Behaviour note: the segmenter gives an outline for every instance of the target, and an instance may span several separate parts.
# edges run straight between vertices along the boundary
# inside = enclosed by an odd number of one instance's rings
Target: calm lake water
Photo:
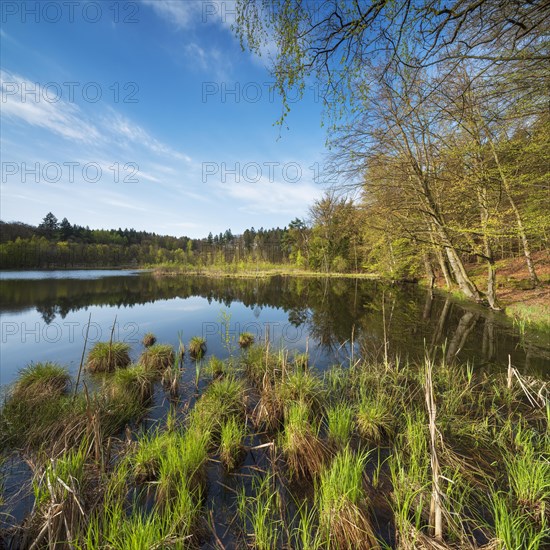
[[[383,359],[385,335],[390,356],[399,355],[402,361],[420,359],[427,349],[446,355],[448,360],[473,363],[476,368],[505,368],[510,354],[513,365],[525,372],[548,377],[550,370],[550,342],[547,334],[528,332],[522,335],[505,316],[413,285],[391,286],[368,280],[278,277],[267,279],[214,279],[195,276],[157,277],[149,271],[83,271],[31,272],[0,272],[0,320],[1,324],[0,385],[4,386],[14,381],[19,370],[31,362],[56,361],[77,372],[90,313],[89,346],[96,341],[109,339],[114,324],[114,338],[131,344],[134,359],[142,351],[141,340],[146,332],[154,332],[159,342],[177,344],[179,331],[186,344],[192,336],[201,335],[207,339],[208,355],[227,356],[221,316],[226,314],[230,337],[246,330],[263,339],[268,334],[273,345],[303,351],[307,348],[313,363],[322,368],[339,361],[346,361],[351,355],[350,341],[354,341],[354,353],[373,359]]]

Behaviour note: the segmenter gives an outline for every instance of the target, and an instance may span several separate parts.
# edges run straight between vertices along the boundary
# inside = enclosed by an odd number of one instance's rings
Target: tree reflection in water
[[[293,326],[304,329],[309,338],[340,359],[350,354],[352,336],[357,350],[365,357],[375,360],[383,359],[385,342],[390,356],[399,355],[403,361],[421,359],[426,351],[440,350],[445,343],[447,361],[453,360],[497,363],[503,366],[507,365],[507,355],[513,352],[518,368],[528,361],[531,368],[545,369],[550,355],[550,347],[533,343],[527,338],[521,339],[504,316],[454,300],[448,295],[410,285],[392,285],[366,280],[276,276],[264,279],[224,278],[218,279],[196,276],[158,277],[149,272],[136,275],[79,279],[3,280],[0,295],[0,311],[14,313],[35,308],[47,325],[59,317],[63,319],[71,312],[92,306],[121,308],[179,298],[203,297],[215,308],[228,307],[235,302],[241,303],[251,310],[256,320],[265,308],[283,309]]]

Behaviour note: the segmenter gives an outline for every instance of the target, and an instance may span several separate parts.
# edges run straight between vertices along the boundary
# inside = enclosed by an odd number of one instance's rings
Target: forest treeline
[[[49,212],[38,226],[17,222],[0,222],[0,268],[5,269],[40,269],[94,267],[140,267],[152,265],[173,264],[201,267],[226,265],[237,262],[260,261],[274,263],[288,262],[290,249],[285,243],[288,235],[287,229],[248,229],[241,235],[233,235],[230,229],[215,235],[211,234],[201,239],[194,239],[184,236],[178,237],[131,229],[92,229],[71,223],[64,217],[60,223],[54,214]]]

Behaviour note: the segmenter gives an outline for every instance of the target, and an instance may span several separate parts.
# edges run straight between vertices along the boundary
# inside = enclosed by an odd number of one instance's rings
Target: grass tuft
[[[244,332],[239,335],[238,343],[239,343],[240,348],[246,349],[250,347],[254,342],[255,338],[253,334],[249,332]]]
[[[220,459],[228,471],[235,469],[239,462],[244,450],[243,445],[243,441],[246,435],[246,429],[244,423],[235,417],[231,417],[222,424],[221,429],[219,451]]]
[[[327,432],[329,441],[334,447],[341,448],[348,444],[352,436],[354,427],[354,412],[352,407],[345,403],[340,403],[327,409]]]
[[[378,547],[369,518],[366,496],[363,486],[363,474],[368,457],[367,453],[354,454],[348,446],[342,451],[338,453],[328,468],[322,472],[316,493],[318,502],[319,514],[319,529],[328,548],[339,549],[343,548],[368,549]]]
[[[97,342],[90,351],[87,358],[86,366],[89,371],[93,373],[111,372],[119,368],[126,368],[131,362],[129,354],[130,348],[128,344],[121,342]]]
[[[214,379],[218,378],[225,374],[227,370],[227,366],[225,362],[217,357],[211,356],[208,361],[205,368],[206,372]]]
[[[285,419],[284,429],[280,437],[280,443],[290,470],[290,476],[307,477],[311,478],[321,471],[325,458],[326,453],[319,436],[319,427],[312,426],[310,419],[310,407],[304,402],[290,403]]]
[[[243,416],[245,409],[245,403],[244,384],[230,375],[216,380],[208,387],[189,416],[189,426],[201,430],[207,430],[216,436],[219,436],[223,425],[232,417],[239,418]]]
[[[384,401],[376,399],[370,396],[363,395],[358,405],[356,415],[357,428],[361,436],[374,443],[379,443],[383,437],[391,432],[391,415],[389,409]]]
[[[311,372],[298,369],[286,375],[281,382],[278,390],[280,394],[281,398],[284,402],[295,401],[301,401],[313,405],[317,405],[322,401],[323,388],[322,383],[318,376]]]
[[[206,352],[206,342],[204,338],[197,336],[192,337],[189,343],[189,353],[193,359],[199,359],[203,357]]]
[[[48,362],[42,363],[31,364],[20,371],[19,376],[13,387],[11,394],[12,399],[23,399],[27,401],[40,400],[55,397],[59,397],[67,392],[70,382],[70,377],[66,368],[62,367],[55,363]]]
[[[550,462],[548,457],[540,456],[531,448],[522,453],[518,453],[505,461],[510,487],[516,497],[518,503],[521,508],[529,512],[534,516],[544,517],[546,510],[544,509],[550,505]]]
[[[145,366],[140,364],[132,365],[125,369],[120,369],[115,372],[107,385],[110,398],[115,402],[120,402],[129,397],[133,400],[144,402],[148,400],[152,394],[154,378],[154,373],[148,370]]]
[[[541,525],[533,522],[531,516],[527,513],[512,508],[502,494],[495,494],[491,496],[494,525],[496,547],[504,549],[520,549],[537,550],[545,548],[550,536],[550,529],[546,523],[548,520],[543,517]]]
[[[168,344],[154,344],[144,350],[139,359],[139,364],[143,365],[145,369],[158,372],[161,372],[171,368],[174,364],[174,351],[172,346]]]
[[[144,347],[149,347],[153,346],[156,342],[157,340],[156,336],[153,333],[149,332],[144,335],[144,336],[142,340],[142,343]]]

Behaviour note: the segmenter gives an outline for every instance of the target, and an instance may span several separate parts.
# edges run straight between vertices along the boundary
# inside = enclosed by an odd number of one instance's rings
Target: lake
[[[201,335],[207,339],[208,353],[224,358],[229,354],[224,332],[227,326],[230,347],[240,332],[252,332],[258,341],[268,336],[273,345],[292,350],[309,351],[312,363],[321,369],[359,354],[373,360],[398,356],[401,361],[422,359],[427,349],[458,363],[470,362],[477,368],[506,369],[509,355],[514,366],[524,372],[548,376],[550,344],[547,334],[528,331],[521,333],[506,316],[454,298],[447,294],[411,285],[391,285],[363,279],[273,276],[269,278],[215,278],[195,276],[157,276],[153,273],[140,271],[86,270],[73,271],[2,272],[0,294],[1,349],[0,385],[4,386],[14,381],[19,370],[31,362],[55,361],[68,366],[73,374],[78,370],[85,337],[88,329],[88,348],[96,341],[109,340],[114,325],[113,338],[131,344],[133,359],[137,359],[142,349],[141,340],[145,333],[152,331],[160,342],[178,345],[178,332],[186,344],[192,336]]]
[[[348,365],[359,356],[371,361],[399,360],[404,367],[407,361],[421,361],[427,352],[462,368],[467,363],[477,370],[501,371],[507,368],[509,357],[517,370],[544,378],[548,376],[550,345],[546,334],[529,331],[523,333],[504,315],[455,299],[447,294],[409,284],[395,285],[365,279],[273,276],[269,278],[217,278],[194,276],[159,276],[147,271],[87,271],[0,272],[1,369],[0,384],[4,392],[16,378],[19,370],[32,362],[54,361],[67,366],[73,374],[77,374],[87,334],[87,350],[96,342],[112,338],[131,344],[132,360],[137,360],[143,349],[141,341],[146,332],[154,332],[159,342],[177,346],[180,338],[186,345],[193,336],[203,336],[207,342],[207,358],[213,355],[224,358],[238,350],[237,339],[240,332],[251,332],[257,341],[269,340],[271,348],[309,353],[310,363],[321,370],[340,363]],[[186,353],[177,400],[171,398],[160,383],[156,384],[144,417],[136,420],[131,429],[134,438],[154,427],[164,425],[171,409],[182,418],[211,383],[210,376],[202,376]],[[8,545],[13,527],[22,524],[33,507],[32,470],[21,455],[12,452],[0,467],[0,484],[6,504],[0,506],[0,547],[3,528]],[[208,465],[207,509],[213,510],[218,533],[231,548],[236,542],[228,527],[234,498],[233,486],[240,477],[223,474],[218,461]],[[245,481],[251,477],[247,468],[256,468],[258,457],[248,452],[241,468]],[[98,379],[85,374],[84,378],[89,388],[98,383]],[[259,435],[252,435],[251,443],[264,442]]]

